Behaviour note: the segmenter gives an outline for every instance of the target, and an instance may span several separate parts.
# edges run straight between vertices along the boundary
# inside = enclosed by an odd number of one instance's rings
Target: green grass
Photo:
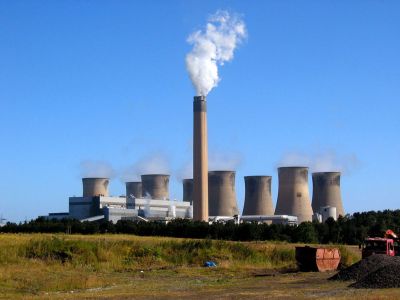
[[[92,289],[108,290],[116,286],[121,287],[135,283],[137,289],[147,289],[154,285],[154,293],[166,286],[157,281],[167,276],[172,281],[177,280],[180,286],[182,280],[187,280],[184,286],[189,289],[205,285],[210,288],[229,286],[234,278],[247,278],[256,270],[264,270],[291,268],[296,266],[294,253],[296,245],[280,242],[239,242],[149,237],[140,237],[125,235],[95,235],[85,236],[81,235],[17,234],[0,234],[0,297],[9,298],[19,296],[27,297],[37,295],[42,297],[48,294],[55,295],[72,291],[86,291]],[[343,260],[347,265],[358,258],[355,252],[347,247],[341,246]],[[217,262],[218,268],[202,268],[203,263],[208,260]],[[151,280],[144,284],[145,279]]]

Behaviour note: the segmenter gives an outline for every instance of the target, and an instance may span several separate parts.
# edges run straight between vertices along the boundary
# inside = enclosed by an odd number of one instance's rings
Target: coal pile
[[[362,278],[358,281],[350,285],[350,287],[359,288],[396,288],[400,287],[400,263],[396,262],[389,265],[384,266]]]
[[[398,273],[400,273],[400,257],[391,257],[384,254],[376,254],[363,259],[347,268],[342,270],[329,279],[334,280],[339,280],[348,281],[346,280],[358,281],[380,269],[387,266],[395,265],[398,269]]]

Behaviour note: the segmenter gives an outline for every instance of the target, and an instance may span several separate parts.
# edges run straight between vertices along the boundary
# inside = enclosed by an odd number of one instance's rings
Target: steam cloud
[[[108,162],[99,160],[85,160],[80,163],[80,171],[81,177],[103,177],[110,178],[114,177],[116,173],[113,167]]]
[[[216,151],[209,153],[209,170],[212,171],[229,170],[235,171],[243,162],[243,155],[236,153],[229,153],[215,152]],[[193,165],[192,161],[187,161],[177,172],[177,179],[181,181],[184,179],[193,178]]]
[[[218,65],[222,66],[226,62],[232,60],[234,51],[237,46],[246,36],[246,30],[244,22],[236,15],[231,15],[225,11],[219,11],[210,17],[206,26],[205,31],[197,31],[191,34],[187,39],[188,43],[193,44],[193,48],[191,52],[186,55],[186,65],[189,75],[198,95],[206,96],[212,89],[217,86],[220,79],[218,73]]]
[[[308,166],[312,172],[320,172],[339,171],[345,174],[349,174],[360,166],[360,162],[355,154],[345,155],[340,155],[333,151],[328,151],[324,152],[319,152],[312,154],[308,154],[300,152],[291,152],[284,155],[278,164],[279,167],[292,166]]]
[[[238,154],[232,153],[227,154],[227,153],[212,152],[209,156],[209,170],[211,171],[224,170],[230,170],[235,171],[243,161],[243,157],[242,156]]]
[[[127,168],[121,172],[121,180],[125,182],[132,181],[141,181],[140,175],[145,174],[169,174],[170,168],[169,164],[168,159],[163,153],[155,153],[144,157],[131,166]]]

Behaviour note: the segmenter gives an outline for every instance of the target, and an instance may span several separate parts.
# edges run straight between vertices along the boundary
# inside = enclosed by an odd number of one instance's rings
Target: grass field
[[[84,235],[2,234],[0,238],[0,298],[46,298],[50,299],[103,298],[189,298],[193,299],[206,298],[270,298],[283,299],[292,297],[297,299],[315,297],[321,298],[388,299],[400,297],[400,290],[372,291],[358,290],[347,288],[348,283],[326,281],[333,274],[295,272],[294,245],[280,242],[235,242],[130,236],[126,235]],[[350,264],[359,259],[358,249],[350,247],[341,247],[344,264]],[[206,268],[202,267],[205,260],[215,260],[218,264],[218,268]]]

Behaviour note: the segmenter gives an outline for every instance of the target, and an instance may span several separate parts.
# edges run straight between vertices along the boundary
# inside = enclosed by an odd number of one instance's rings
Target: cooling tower
[[[245,199],[243,211],[243,215],[273,215],[274,211],[272,202],[271,189],[271,184],[272,176],[244,176],[245,184]]]
[[[231,216],[238,215],[237,203],[236,203],[235,180],[235,171],[210,171],[208,174],[209,200],[209,216]]]
[[[142,182],[126,182],[126,197],[129,198],[141,198],[142,196]]]
[[[107,178],[82,178],[83,188],[83,197],[107,196],[109,195],[108,191],[109,179]]]
[[[148,174],[144,175],[141,175],[142,187],[142,196],[145,197],[149,197],[152,199],[169,199],[169,175],[159,174]]]
[[[278,170],[279,182],[278,197],[276,206],[275,215],[290,215],[298,217],[298,223],[308,221],[312,221],[313,212],[311,206],[308,183],[308,167],[280,167]]]
[[[190,202],[192,205],[193,201],[193,179],[184,179],[183,182],[183,201]]]
[[[209,202],[208,195],[208,154],[207,131],[207,121],[206,96],[195,96],[193,104],[194,117],[193,136],[193,219],[199,221],[204,221],[208,222],[208,216],[209,210],[208,206]]]
[[[312,174],[313,188],[312,207],[315,212],[319,212],[321,207],[325,207],[328,206],[332,207],[336,207],[336,218],[340,215],[344,216],[345,214],[342,203],[340,187],[340,172],[318,172]]]

